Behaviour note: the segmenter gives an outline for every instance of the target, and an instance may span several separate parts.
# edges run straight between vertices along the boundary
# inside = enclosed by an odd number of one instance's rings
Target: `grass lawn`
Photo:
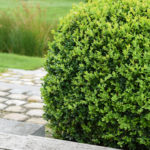
[[[52,22],[57,20],[61,17],[65,16],[69,11],[71,8],[73,4],[77,4],[82,1],[85,1],[83,0],[0,0],[0,10],[6,10],[10,9],[10,11],[13,10],[20,5],[21,5],[21,2],[24,2],[30,5],[31,6],[35,6],[40,5],[40,7],[46,9],[46,20],[51,21],[52,21]]]
[[[9,68],[21,69],[30,70],[36,69],[42,67],[43,65],[43,63],[44,59],[42,58],[34,57],[22,56],[14,54],[12,54],[0,53],[0,72],[2,72]]]

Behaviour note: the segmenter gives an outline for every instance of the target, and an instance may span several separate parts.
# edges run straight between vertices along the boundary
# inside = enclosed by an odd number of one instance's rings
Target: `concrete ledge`
[[[117,150],[115,149],[98,146],[91,145],[87,144],[82,144],[74,142],[65,141],[61,140],[46,138],[45,138],[34,136],[24,136],[14,135],[10,134],[0,133],[0,149],[4,149],[19,150]]]
[[[41,136],[45,136],[45,127],[43,125],[35,124],[26,123],[17,121],[4,119],[0,119],[0,132],[3,133],[13,134],[25,136],[30,135]]]

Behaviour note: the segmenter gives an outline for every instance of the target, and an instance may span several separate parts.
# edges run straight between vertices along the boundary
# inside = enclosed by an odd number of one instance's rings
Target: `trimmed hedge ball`
[[[69,15],[62,20],[55,35],[54,42],[50,44],[46,62],[45,68],[48,73],[45,77],[42,92],[45,104],[45,118],[49,121],[55,137],[67,140],[101,145],[132,150],[150,150],[150,0],[93,0],[95,1],[76,6],[72,9]]]

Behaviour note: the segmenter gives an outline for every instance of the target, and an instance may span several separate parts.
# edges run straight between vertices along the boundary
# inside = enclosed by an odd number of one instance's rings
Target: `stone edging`
[[[0,133],[0,149],[4,149],[19,150],[118,150],[116,149],[110,148],[98,146],[91,145],[87,144],[83,144],[74,142],[60,140],[47,138],[32,136],[24,136],[14,135],[10,134]]]

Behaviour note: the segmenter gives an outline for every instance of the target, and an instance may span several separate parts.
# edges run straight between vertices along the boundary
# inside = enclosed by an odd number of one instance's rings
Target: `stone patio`
[[[40,79],[47,73],[42,69],[35,70],[33,71],[29,71],[14,69],[10,69],[6,72],[0,74],[0,118],[4,118],[7,119],[20,121],[34,123],[39,124],[43,124],[47,123],[42,119],[43,112],[42,107],[43,109],[43,102],[40,95],[40,89],[42,81]]]
[[[42,150],[95,150],[115,150],[115,149],[104,147],[86,144],[82,144],[73,142],[59,140],[51,138],[47,138],[37,137],[38,135],[41,136],[41,134],[45,132],[44,126],[47,122],[42,119],[43,111],[43,101],[40,96],[41,78],[47,73],[43,69],[39,69],[34,71],[28,71],[13,69],[9,69],[7,72],[0,74],[0,116],[1,120],[0,143],[0,150],[27,150],[31,149]],[[38,124],[43,126],[35,126]],[[22,122],[16,122],[20,120]],[[28,123],[34,123],[33,125]],[[32,135],[37,135],[35,136],[29,136]],[[26,121],[28,124],[25,124]],[[11,129],[14,128],[14,130]]]

